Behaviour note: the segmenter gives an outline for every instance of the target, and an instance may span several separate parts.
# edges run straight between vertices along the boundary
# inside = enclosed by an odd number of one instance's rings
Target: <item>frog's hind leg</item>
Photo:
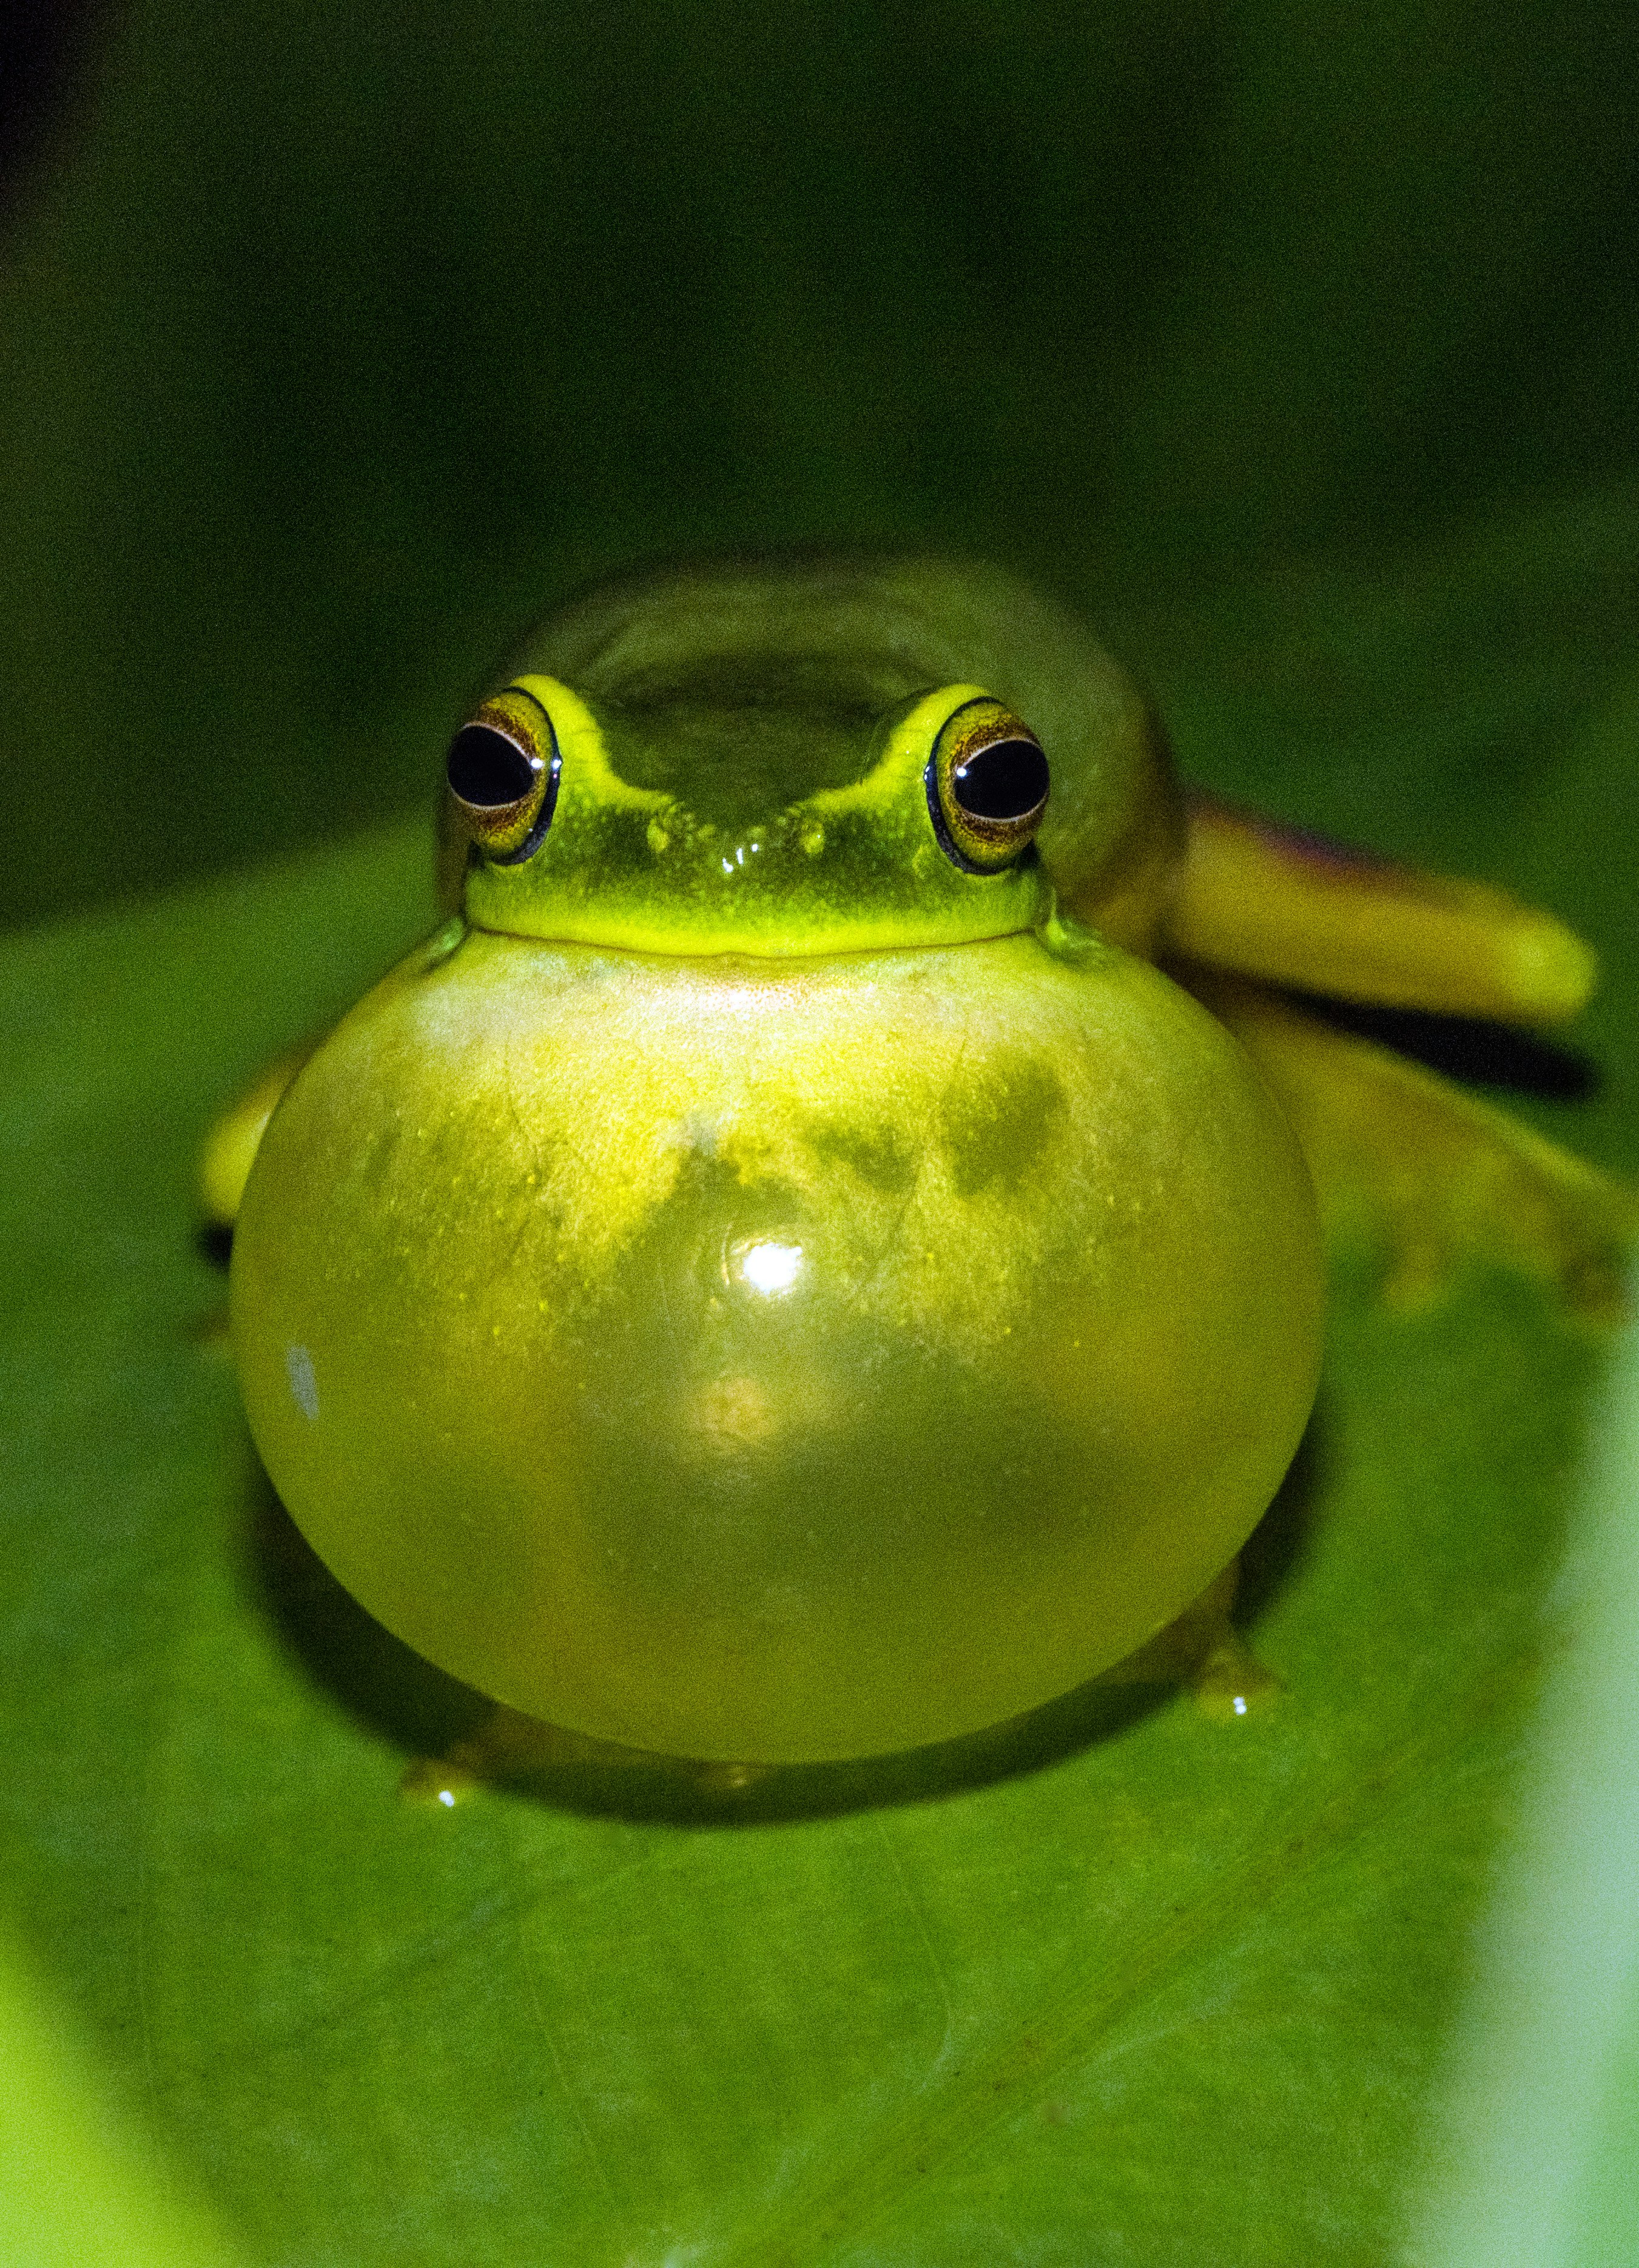
[[[1429,1304],[1470,1263],[1502,1264],[1549,1285],[1569,1313],[1592,1323],[1612,1323],[1623,1317],[1623,1257],[1639,1233],[1639,1195],[1492,1106],[1371,1041],[1341,1033],[1262,987],[1214,971],[1180,969],[1181,977],[1246,1045],[1275,1092],[1308,1160],[1331,1238],[1389,1250],[1385,1297],[1402,1307]]]
[[[1187,852],[1167,926],[1167,947],[1182,959],[1289,988],[1384,1006],[1540,1025],[1562,1022],[1582,1010],[1593,989],[1598,967],[1592,950],[1555,917],[1482,883],[1436,876],[1357,853],[1196,798],[1189,805]]]
[[[202,1148],[196,1173],[196,1190],[202,1217],[209,1228],[224,1235],[232,1232],[248,1176],[263,1134],[276,1106],[313,1049],[311,1044],[284,1054],[268,1065],[214,1123]]]
[[[1391,1249],[1387,1296],[1408,1306],[1433,1298],[1467,1261],[1502,1263],[1551,1283],[1574,1314],[1606,1322],[1621,1314],[1622,1256],[1639,1231],[1639,1197],[1498,1110],[1371,1041],[1342,1034],[1268,988],[1275,984],[1355,1001],[1537,1026],[1560,1022],[1584,1006],[1597,975],[1593,953],[1556,918],[1483,884],[1446,880],[1350,853],[1201,800],[1190,806],[1188,850],[1168,932],[1169,966],[1238,1035],[1260,1065],[1299,1137],[1334,1235],[1366,1237]]]

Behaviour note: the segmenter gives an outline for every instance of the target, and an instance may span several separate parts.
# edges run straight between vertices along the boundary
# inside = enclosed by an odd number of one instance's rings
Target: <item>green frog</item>
[[[571,603],[528,639],[450,744],[437,844],[441,925],[298,1064],[279,1064],[217,1130],[203,1165],[207,1207],[232,1229],[232,1339],[254,1441],[291,1515],[342,1584],[414,1648],[522,1717],[648,1753],[762,1765],[886,1754],[989,1727],[1099,1675],[1143,1675],[1180,1631],[1221,1661],[1234,1561],[1293,1459],[1316,1393],[1325,1315],[1320,1194],[1386,1187],[1402,1297],[1422,1297],[1477,1238],[1466,1190],[1481,1171],[1503,1250],[1597,1313],[1629,1213],[1599,1175],[1422,1071],[1312,1021],[1273,987],[1548,1023],[1577,1011],[1593,981],[1591,954],[1560,923],[1494,892],[1348,857],[1181,794],[1151,707],[1073,615],[999,570],[936,563],[805,557],[688,563],[632,576]]]

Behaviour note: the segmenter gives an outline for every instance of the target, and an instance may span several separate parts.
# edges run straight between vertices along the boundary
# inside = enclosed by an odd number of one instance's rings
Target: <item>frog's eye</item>
[[[516,686],[487,701],[455,736],[447,755],[446,774],[451,799],[468,835],[493,862],[516,864],[532,855],[552,821],[562,765],[550,718],[541,703]]]
[[[1033,732],[1001,703],[989,698],[977,698],[956,710],[937,738],[925,775],[929,809],[942,847],[958,866],[973,873],[993,873],[1012,865],[1028,847],[1046,807],[1050,784],[1047,759]]]

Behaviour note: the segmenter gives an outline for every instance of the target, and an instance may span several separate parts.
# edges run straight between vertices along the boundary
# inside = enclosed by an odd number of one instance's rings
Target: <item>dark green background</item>
[[[452,712],[523,619],[606,563],[683,545],[882,540],[1003,555],[1087,597],[1154,670],[1147,620],[1181,587],[1250,582],[1287,559],[1375,560],[1500,502],[1599,484],[1633,461],[1639,11],[1548,0],[1020,5],[972,0],[805,11],[727,4],[313,4],[132,0],[85,23],[62,78],[48,154],[12,186],[0,334],[0,751],[9,822],[0,840],[0,910],[14,920],[293,843],[401,803],[432,778]]]

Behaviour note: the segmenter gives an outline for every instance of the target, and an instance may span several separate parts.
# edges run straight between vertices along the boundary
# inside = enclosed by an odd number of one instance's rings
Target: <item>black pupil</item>
[[[504,807],[518,801],[531,791],[535,770],[525,750],[506,733],[489,725],[474,723],[466,725],[454,738],[447,759],[447,778],[452,792],[465,803],[481,809]]]
[[[1033,740],[1011,739],[996,741],[978,750],[952,770],[952,790],[956,804],[973,818],[997,821],[1018,820],[1035,809],[1047,796],[1050,774],[1045,753]]]

